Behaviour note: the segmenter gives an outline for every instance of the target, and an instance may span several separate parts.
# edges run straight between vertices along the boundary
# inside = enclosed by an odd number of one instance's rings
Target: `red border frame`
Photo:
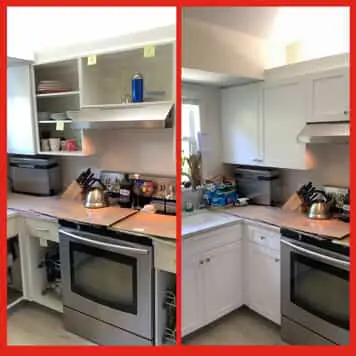
[[[51,0],[0,0],[0,32],[1,38],[0,45],[1,61],[0,59],[1,81],[0,92],[2,103],[1,127],[0,131],[1,137],[0,153],[2,158],[1,162],[0,175],[1,219],[0,223],[2,227],[6,226],[6,197],[7,173],[6,150],[6,68],[4,64],[6,60],[6,6],[177,6],[177,86],[176,90],[177,98],[176,118],[177,116],[176,133],[177,140],[176,147],[177,194],[179,198],[181,191],[180,186],[181,166],[180,161],[181,157],[181,126],[180,122],[181,106],[181,6],[343,6],[351,6],[351,1],[326,0],[321,2],[317,0],[306,1],[290,0],[252,1],[214,0],[155,0],[115,1],[111,0],[101,1],[65,0],[59,1]],[[108,355],[115,355],[120,352],[125,352],[126,355],[136,355],[147,354],[163,355],[168,352],[172,355],[179,354],[214,353],[219,352],[220,348],[225,352],[232,354],[239,352],[252,354],[262,352],[275,355],[284,353],[299,354],[304,351],[320,351],[327,356],[335,353],[342,354],[351,354],[355,341],[354,322],[354,305],[351,306],[351,347],[311,347],[261,346],[257,347],[249,346],[229,346],[223,347],[211,346],[207,347],[197,346],[155,347],[141,349],[136,347],[75,347],[6,347],[6,322],[7,316],[5,304],[0,302],[0,354],[17,355],[59,355],[70,351],[88,356],[99,351]],[[1,281],[6,281],[6,236],[5,229],[1,228],[0,233],[0,301],[6,300],[6,284]],[[178,301],[177,314],[177,337],[180,338],[181,312],[180,304],[181,300],[180,296],[181,286],[180,279],[181,257],[181,242],[178,238],[177,243],[177,297]],[[351,300],[355,300],[356,275],[352,271],[351,276]],[[354,95],[353,85],[356,73],[353,69],[353,57],[351,53],[351,99]],[[352,141],[354,134],[353,125],[351,125],[351,139],[350,146],[352,158],[356,146]],[[177,236],[181,235],[181,216],[177,215]],[[354,187],[355,165],[351,165],[351,186]],[[356,20],[355,11],[351,7],[351,25]],[[352,201],[356,198],[356,192],[351,189]],[[181,202],[178,198],[177,206],[179,212],[181,209]],[[351,229],[351,236],[354,230],[352,218]],[[351,39],[351,47],[355,41],[352,34]],[[351,252],[351,261],[356,254]]]

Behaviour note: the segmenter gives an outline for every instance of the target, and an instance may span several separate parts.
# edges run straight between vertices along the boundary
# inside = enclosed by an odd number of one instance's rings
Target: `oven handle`
[[[114,249],[114,250],[123,251],[139,254],[144,255],[148,255],[149,251],[145,249],[141,249],[137,248],[129,247],[98,241],[94,241],[90,239],[76,235],[66,231],[59,229],[59,233],[61,233],[75,240],[81,241],[95,247],[106,247]]]
[[[350,263],[346,261],[341,260],[331,257],[323,255],[313,251],[311,251],[302,247],[296,245],[290,242],[281,239],[281,243],[286,245],[296,250],[297,251],[304,253],[307,255],[318,258],[325,261],[325,262],[329,262],[347,267],[349,267]]]

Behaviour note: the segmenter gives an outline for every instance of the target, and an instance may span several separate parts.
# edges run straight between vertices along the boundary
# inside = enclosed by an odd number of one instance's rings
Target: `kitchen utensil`
[[[77,151],[78,149],[78,147],[75,139],[68,139],[67,141],[66,139],[65,146],[65,150],[68,151]]]
[[[60,146],[61,148],[60,142],[60,138],[50,138],[49,141],[49,146],[50,150],[56,152],[56,151],[60,151]]]
[[[84,207],[92,209],[101,208],[108,206],[108,200],[106,188],[104,184],[102,183],[100,179],[95,179],[91,184],[87,190],[85,197],[84,203]],[[96,186],[95,183],[99,183]]]
[[[84,189],[86,189],[87,185],[88,177],[93,176],[95,175],[92,173],[90,168],[88,168],[88,169],[80,174],[77,179],[72,182],[62,195],[62,198],[74,199],[78,199],[78,200],[82,198],[82,193]]]
[[[287,201],[282,207],[282,210],[289,211],[296,211],[300,210],[300,208],[303,202],[298,193],[294,193]]]
[[[67,118],[66,114],[64,113],[54,113],[50,114],[50,119],[59,121],[66,120]]]
[[[41,151],[42,151],[46,152],[50,150],[49,141],[48,139],[41,139]]]
[[[308,218],[312,219],[321,220],[329,219],[330,218],[329,207],[327,203],[323,201],[317,201],[312,203],[309,209],[308,216]]]

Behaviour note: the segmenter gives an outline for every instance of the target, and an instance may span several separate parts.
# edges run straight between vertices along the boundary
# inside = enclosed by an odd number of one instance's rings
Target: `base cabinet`
[[[279,252],[248,242],[246,248],[245,254],[246,262],[245,266],[246,278],[245,291],[246,289],[246,303],[248,307],[259,314],[280,325],[281,321],[280,300],[280,261]]]
[[[231,241],[231,236],[227,236],[234,232],[231,228],[223,229],[219,229],[213,234],[210,233],[207,238],[201,237],[195,237],[191,240],[200,239],[199,243],[200,249],[196,241],[194,241],[194,249],[201,251],[191,254],[190,251],[190,241],[183,241],[182,299],[182,335],[184,336],[208,324],[234,310],[242,305],[242,293],[241,289],[242,271],[241,259],[242,247],[239,232],[241,226],[237,225],[235,232],[235,242],[224,243],[224,241]],[[210,239],[221,239],[221,246],[209,249]]]

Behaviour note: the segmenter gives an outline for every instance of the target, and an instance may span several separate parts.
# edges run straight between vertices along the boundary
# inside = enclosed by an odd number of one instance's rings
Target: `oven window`
[[[137,314],[137,262],[136,258],[107,251],[72,242],[70,242],[71,285],[72,291],[88,299],[114,309],[134,314]]]
[[[295,253],[291,253],[291,301],[305,310],[320,318],[344,329],[349,330],[349,272]]]

